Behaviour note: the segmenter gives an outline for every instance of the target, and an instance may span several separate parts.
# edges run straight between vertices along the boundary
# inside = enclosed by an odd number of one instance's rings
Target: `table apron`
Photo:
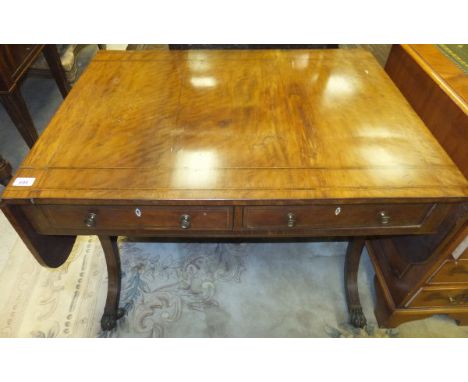
[[[50,205],[24,205],[18,206],[39,235],[99,235],[122,236],[209,237],[304,237],[347,236],[379,236],[435,233],[451,207],[447,204],[427,203],[391,204],[381,204],[345,205],[271,206],[142,206]]]

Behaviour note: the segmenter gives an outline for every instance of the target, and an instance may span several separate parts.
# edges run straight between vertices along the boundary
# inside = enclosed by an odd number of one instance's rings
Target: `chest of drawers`
[[[385,243],[381,240],[372,240],[367,243],[370,256],[376,270],[375,285],[379,297],[375,312],[380,325],[387,327],[395,327],[410,320],[428,317],[434,314],[446,314],[456,319],[459,324],[467,324],[468,307],[468,214],[466,207],[460,211],[457,219],[444,222],[445,240],[433,240],[429,238],[424,241],[425,249],[414,247],[415,238],[399,238],[388,239]],[[415,256],[408,256],[408,246],[419,253]]]
[[[368,242],[369,249],[376,271],[376,289],[380,297],[376,309],[376,315],[382,326],[396,326],[408,320],[427,317],[433,314],[447,314],[455,318],[459,323],[468,324],[468,308],[467,298],[468,276],[468,229],[466,223],[466,208],[460,212],[458,222],[448,220],[444,225],[444,230],[449,240],[443,240],[443,235],[439,236],[440,241],[429,237],[419,243],[415,238],[404,238],[382,241],[377,240]],[[436,45],[394,45],[386,66],[386,71],[438,140],[466,176],[468,172],[468,107],[466,103],[468,78],[459,67],[446,57]]]

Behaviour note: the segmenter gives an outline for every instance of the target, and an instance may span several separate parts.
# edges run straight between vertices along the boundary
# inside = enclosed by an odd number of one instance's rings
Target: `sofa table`
[[[117,243],[117,235],[198,238],[252,238],[349,237],[345,266],[345,288],[351,324],[365,326],[357,288],[357,272],[364,241],[393,236],[420,237],[412,244],[423,246],[425,240],[448,240],[446,226],[455,223],[468,198],[468,183],[369,52],[358,50],[159,51],[100,51],[74,87],[3,193],[2,210],[37,260],[47,267],[58,267],[66,261],[77,235],[99,235],[108,269],[108,293],[101,324],[104,329],[112,329],[124,312],[118,308],[120,289],[120,264]]]

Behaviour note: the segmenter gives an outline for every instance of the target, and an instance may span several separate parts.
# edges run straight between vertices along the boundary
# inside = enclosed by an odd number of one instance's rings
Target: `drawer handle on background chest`
[[[468,294],[463,294],[461,295],[453,297],[451,296],[448,297],[450,304],[454,305],[461,304],[467,304],[468,302]]]
[[[191,219],[190,215],[186,214],[182,214],[180,218],[180,228],[185,229],[187,229],[191,227]]]
[[[386,211],[380,211],[379,214],[381,224],[387,224],[389,223],[391,218],[390,217]]]
[[[287,215],[287,225],[289,228],[293,228],[296,224],[297,219],[295,214],[291,212],[290,211]]]
[[[95,227],[96,225],[97,214],[95,213],[89,213],[84,221],[86,227],[91,228]]]

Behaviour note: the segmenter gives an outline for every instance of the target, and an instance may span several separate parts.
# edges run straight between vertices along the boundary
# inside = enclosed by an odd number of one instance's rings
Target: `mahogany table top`
[[[154,202],[185,201],[351,199],[410,199],[415,198],[462,199],[468,196],[466,180],[370,53],[358,49],[354,50],[232,51],[100,51],[76,84],[15,176],[36,178],[30,187],[9,185],[3,195],[4,199],[34,199],[37,203],[64,200],[71,202],[144,200]]]

